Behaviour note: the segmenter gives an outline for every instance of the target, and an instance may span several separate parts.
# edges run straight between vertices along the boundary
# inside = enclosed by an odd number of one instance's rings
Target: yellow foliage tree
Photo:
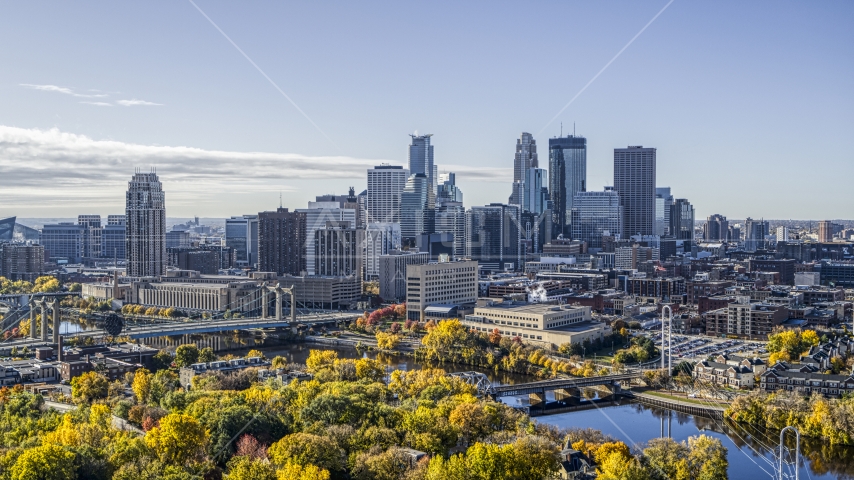
[[[149,430],[145,437],[145,444],[154,451],[160,460],[167,464],[180,465],[185,465],[189,462],[202,460],[209,438],[208,431],[192,416],[181,414],[171,414],[161,419],[160,425]]]
[[[399,335],[392,334],[378,331],[375,335],[377,342],[378,348],[385,350],[391,350],[395,348],[399,345],[401,339]]]
[[[325,368],[334,366],[335,362],[338,358],[337,352],[329,350],[310,350],[309,355],[306,361],[306,366],[309,372],[313,373]]]
[[[132,385],[132,389],[136,396],[138,404],[147,404],[151,390],[151,382],[153,375],[145,368],[136,369]]]

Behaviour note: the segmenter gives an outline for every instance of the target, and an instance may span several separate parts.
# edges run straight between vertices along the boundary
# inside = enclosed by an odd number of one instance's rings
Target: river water
[[[772,450],[780,439],[775,435],[767,435],[755,429],[731,422],[713,420],[635,403],[626,403],[621,405],[608,405],[593,409],[536,417],[536,421],[564,428],[591,428],[599,430],[631,445],[641,446],[649,440],[668,434],[675,440],[682,441],[689,437],[704,434],[718,438],[728,450],[729,479],[775,479],[776,461]],[[832,447],[814,439],[802,439],[800,479],[831,480],[854,479],[854,447]],[[388,371],[418,369],[425,366],[411,357],[389,355],[368,351],[359,352],[355,348],[306,343],[259,348],[270,358],[279,354],[294,363],[304,363],[311,349],[335,350],[341,358],[376,358],[386,364]],[[466,366],[445,364],[440,367],[449,372],[481,371],[495,383],[510,384],[535,381],[531,376],[486,370]],[[784,466],[784,472],[794,478],[793,466]],[[517,399],[504,400],[512,404]]]

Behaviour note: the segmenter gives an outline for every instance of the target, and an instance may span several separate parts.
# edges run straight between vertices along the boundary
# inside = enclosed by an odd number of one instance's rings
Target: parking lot
[[[672,338],[672,352],[673,358],[692,360],[699,360],[713,355],[726,354],[733,354],[752,357],[766,355],[765,342],[704,337],[674,334]],[[654,342],[656,346],[661,347],[662,343],[661,333],[648,335]]]

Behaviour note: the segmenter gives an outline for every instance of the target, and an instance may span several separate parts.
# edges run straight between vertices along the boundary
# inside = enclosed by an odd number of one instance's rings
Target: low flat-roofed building
[[[180,384],[188,390],[192,387],[192,380],[195,376],[207,373],[220,372],[226,373],[238,371],[248,368],[261,368],[269,366],[270,362],[265,360],[260,357],[248,357],[228,360],[222,360],[206,363],[199,363],[193,364],[188,367],[181,367],[179,371]]]
[[[524,341],[530,341],[548,344],[578,343],[587,340],[591,341],[603,338],[608,328],[604,323],[591,321],[591,307],[581,306],[573,306],[520,302],[491,302],[484,306],[476,307],[473,314],[467,316],[462,320],[464,325],[478,332],[489,333],[498,328],[503,336],[519,337]]]
[[[315,309],[347,309],[354,305],[361,298],[362,289],[360,277],[356,275],[346,276],[287,276],[279,276],[277,280],[283,287],[289,288],[293,285],[296,295],[298,308]],[[289,301],[287,294],[284,301]]]
[[[7,361],[0,363],[0,386],[11,386],[19,384],[39,382],[54,382],[59,380],[59,371],[56,362],[45,362],[35,359],[28,359],[24,360],[17,360]]]

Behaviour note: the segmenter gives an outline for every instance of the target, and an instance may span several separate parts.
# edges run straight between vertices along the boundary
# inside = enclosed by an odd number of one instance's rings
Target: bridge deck
[[[542,393],[549,391],[566,388],[575,388],[609,384],[616,382],[628,381],[639,377],[640,373],[627,373],[621,374],[591,377],[547,380],[522,384],[495,386],[491,387],[490,393],[497,397],[505,396],[522,395],[534,393]]]

